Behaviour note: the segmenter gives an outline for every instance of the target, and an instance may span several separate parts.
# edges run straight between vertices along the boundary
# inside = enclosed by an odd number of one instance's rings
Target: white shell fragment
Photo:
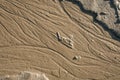
[[[73,35],[70,35],[70,38],[62,37],[59,32],[55,33],[57,34],[58,41],[59,41],[63,44],[70,48],[73,48],[74,47],[73,42],[74,44],[73,39]]]
[[[73,60],[77,60],[81,59],[81,56],[75,56],[74,55]]]
[[[45,75],[45,74],[40,73],[40,74],[27,71],[24,71],[16,75],[11,75],[0,77],[0,80],[49,80]]]

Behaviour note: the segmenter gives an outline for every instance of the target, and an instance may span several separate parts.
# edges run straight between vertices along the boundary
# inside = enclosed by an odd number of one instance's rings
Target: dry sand
[[[102,24],[98,21],[94,21],[94,17],[96,13],[100,12],[96,11],[94,5],[98,7],[102,6],[101,4],[99,5],[93,1],[93,4],[87,3],[89,1],[87,0],[34,0],[0,0],[0,76],[11,75],[16,75],[23,71],[35,72],[37,73],[41,72],[47,76],[49,80],[120,80],[120,39],[115,36],[114,32],[112,32],[113,29],[112,24],[108,25],[109,29],[104,28],[103,23],[110,24],[101,19]],[[112,21],[116,20],[115,16],[112,11],[108,11],[112,16],[108,20]],[[84,9],[89,11],[82,11],[84,4]],[[120,27],[118,22],[115,26]],[[112,9],[109,5],[107,8]],[[104,1],[102,0],[95,0],[98,1]],[[106,0],[103,2],[108,1]],[[106,3],[108,5],[110,4]],[[60,33],[58,34],[55,33]]]

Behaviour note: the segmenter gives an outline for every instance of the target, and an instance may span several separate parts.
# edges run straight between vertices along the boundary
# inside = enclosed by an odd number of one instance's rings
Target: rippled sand
[[[120,39],[110,30],[114,28],[109,26],[108,25],[109,29],[106,29],[103,24],[93,20],[95,15],[90,10],[83,6],[87,5],[90,6],[90,4],[86,3],[82,6],[84,0],[47,0],[0,0],[0,76],[11,75],[16,75],[21,72],[24,71],[34,72],[40,75],[39,72],[43,73],[50,80],[120,80]],[[82,9],[87,10],[89,11],[83,11]],[[114,26],[120,26],[118,24]],[[60,33],[59,37],[57,33]],[[108,4],[110,3],[105,3]],[[30,79],[33,80],[35,79]],[[40,80],[42,79],[37,79]]]

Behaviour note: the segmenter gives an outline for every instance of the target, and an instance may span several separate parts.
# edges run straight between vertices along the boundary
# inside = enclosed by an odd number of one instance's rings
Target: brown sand
[[[87,14],[80,10],[79,6],[69,1],[55,0],[0,0],[0,74],[1,76],[6,75],[13,75],[17,74],[22,71],[30,71],[41,72],[45,74],[49,79],[50,80],[120,80],[120,42],[117,40],[113,39],[109,32],[103,29],[103,27],[97,23],[94,22],[92,16]],[[58,40],[57,32],[59,32],[62,39],[63,40]],[[75,46],[70,45],[69,41],[73,41],[73,43],[71,43]],[[71,35],[73,36],[72,40],[70,39]],[[83,0],[78,0],[81,1]]]

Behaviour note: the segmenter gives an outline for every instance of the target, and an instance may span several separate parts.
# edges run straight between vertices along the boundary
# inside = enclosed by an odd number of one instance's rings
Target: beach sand
[[[102,23],[94,21],[95,14],[91,12],[88,12],[92,9],[86,9],[89,5],[91,3],[84,3],[84,5],[88,5],[85,9],[89,11],[84,11],[80,8],[84,6],[80,5],[80,2],[82,5],[84,0],[47,0],[0,0],[0,76],[11,75],[16,75],[21,72],[26,71],[38,73],[43,73],[50,80],[120,80],[120,39],[116,37],[112,31],[113,27],[109,26],[109,29],[104,28],[103,24],[104,20],[102,20]],[[115,20],[114,16],[110,16],[112,20]],[[118,25],[119,28],[119,24],[114,25],[114,26]],[[60,33],[58,34],[55,33]]]

